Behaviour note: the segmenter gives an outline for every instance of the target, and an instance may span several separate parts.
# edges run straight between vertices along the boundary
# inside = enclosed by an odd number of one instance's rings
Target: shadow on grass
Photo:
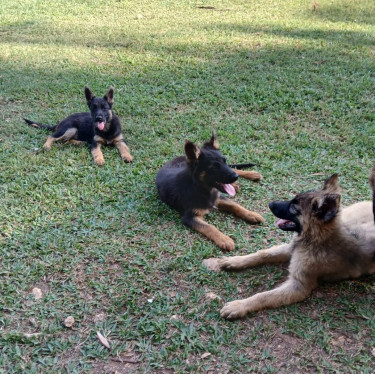
[[[325,21],[338,22],[351,22],[359,24],[375,25],[375,3],[370,0],[358,0],[354,1],[348,0],[338,0],[332,1],[328,4],[322,3],[318,0],[316,3],[318,9],[309,16],[319,18]]]

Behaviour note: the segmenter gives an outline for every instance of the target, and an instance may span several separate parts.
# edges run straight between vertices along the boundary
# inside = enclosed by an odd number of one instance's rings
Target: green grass
[[[221,147],[229,162],[255,162],[265,179],[259,184],[241,181],[242,189],[235,199],[244,205],[265,215],[265,226],[250,226],[225,214],[213,213],[207,219],[236,241],[236,254],[244,254],[290,239],[274,227],[274,218],[266,207],[270,200],[288,198],[298,191],[319,187],[324,178],[334,172],[340,172],[344,204],[371,198],[367,178],[374,160],[375,128],[375,8],[373,0],[317,0],[317,11],[313,11],[313,2],[292,0],[152,1],[92,0],[88,1],[2,0],[0,4],[0,192],[0,373],[170,373],[293,373],[372,373],[375,363],[374,278],[323,285],[306,301],[296,305],[254,314],[243,320],[229,323],[218,315],[222,302],[205,300],[206,292],[214,292],[227,301],[248,296],[281,282],[286,277],[286,266],[261,267],[241,274],[210,273],[201,266],[202,259],[223,254],[211,242],[182,226],[179,216],[158,200],[153,180],[160,165],[182,152],[185,138],[201,143],[216,129]],[[135,159],[132,165],[122,163],[115,149],[104,148],[105,166],[94,167],[88,148],[57,144],[50,153],[39,152],[47,133],[25,126],[22,116],[52,125],[72,112],[87,111],[83,91],[85,83],[101,96],[111,84],[115,87],[115,111],[122,120],[124,133]],[[112,343],[110,352],[99,343],[95,332],[99,331]],[[41,289],[44,297],[37,301],[30,293],[35,286]],[[76,319],[73,328],[66,328],[63,323],[68,315]],[[126,358],[136,362],[126,364],[115,360]],[[199,6],[214,6],[213,11]]]

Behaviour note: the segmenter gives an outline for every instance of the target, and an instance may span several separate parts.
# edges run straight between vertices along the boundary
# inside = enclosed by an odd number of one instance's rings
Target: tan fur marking
[[[78,130],[75,128],[69,128],[61,137],[56,140],[68,141],[72,139],[76,134]]]
[[[128,147],[123,140],[123,136],[121,134],[112,141],[118,150],[121,156],[122,160],[123,160],[127,162],[131,162],[133,161],[133,157],[131,155]]]
[[[101,149],[101,144],[99,143],[97,143],[97,145],[94,149],[93,147],[91,151],[94,161],[94,163],[99,166],[103,165],[104,163],[104,158]]]
[[[235,169],[232,170],[237,173],[239,177],[243,177],[242,178],[254,181],[259,181],[263,179],[262,175],[258,172],[254,171],[247,171]]]
[[[105,139],[97,135],[95,135],[93,139],[94,139],[95,142],[102,144],[106,144],[107,142]]]
[[[264,220],[262,216],[255,212],[247,210],[237,203],[231,200],[227,199],[218,198],[215,203],[218,209],[222,211],[228,212],[233,214],[249,223],[260,223],[264,222]]]
[[[212,144],[215,149],[219,149],[219,143],[216,138],[215,138],[213,142],[213,144]]]
[[[206,176],[206,172],[204,171],[200,173],[199,176],[199,180],[204,183],[205,181]]]
[[[72,139],[76,134],[77,133],[77,129],[75,128],[69,128],[61,137],[57,138],[56,138],[52,136],[48,136],[48,137],[43,147],[47,150],[50,150],[52,146],[55,141],[68,141]]]
[[[194,209],[193,212],[195,216],[199,216],[199,217],[203,218],[203,216],[204,216],[210,212],[210,210],[208,209]]]
[[[81,145],[85,143],[83,141],[79,141],[74,139],[70,139],[69,142],[69,143],[77,145]]]
[[[230,251],[234,250],[235,246],[234,241],[229,237],[220,232],[217,228],[211,225],[204,221],[202,217],[195,217],[194,220],[193,228],[200,233],[205,236],[212,241],[223,250]]]
[[[50,136],[52,135],[48,136],[46,141],[43,146],[43,147],[45,150],[49,150],[51,149],[53,144],[56,139],[52,136]]]

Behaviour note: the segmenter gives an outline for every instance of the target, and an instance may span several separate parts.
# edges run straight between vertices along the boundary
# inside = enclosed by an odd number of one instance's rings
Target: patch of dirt
[[[247,356],[254,360],[254,362],[259,361],[259,350],[269,351],[271,356],[275,358],[273,365],[279,368],[277,372],[282,374],[297,373],[303,365],[305,373],[314,373],[317,371],[312,366],[311,371],[306,370],[306,362],[304,362],[302,366],[302,361],[308,360],[313,362],[321,360],[323,358],[328,359],[328,355],[322,350],[314,346],[306,346],[306,342],[304,340],[288,334],[283,334],[280,330],[276,330],[272,337],[271,337],[265,342],[263,346],[257,346],[256,349],[249,347],[247,350]],[[307,354],[303,354],[305,350]]]

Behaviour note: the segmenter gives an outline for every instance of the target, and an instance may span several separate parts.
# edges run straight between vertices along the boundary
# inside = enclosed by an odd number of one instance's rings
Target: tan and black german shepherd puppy
[[[211,270],[241,270],[263,264],[290,261],[288,279],[278,287],[272,290],[260,293],[248,298],[227,303],[221,310],[221,316],[228,319],[240,318],[251,312],[255,312],[265,308],[274,308],[295,303],[307,298],[320,280],[327,281],[335,281],[350,278],[356,278],[362,275],[375,273],[375,227],[371,201],[361,202],[340,210],[340,194],[338,182],[338,175],[334,174],[325,182],[322,190],[297,194],[291,201],[272,201],[269,206],[274,215],[279,218],[277,225],[282,230],[296,232],[291,243],[271,247],[248,255],[206,260],[202,263]],[[375,171],[369,179],[374,186]]]
[[[177,157],[163,166],[159,171],[156,177],[156,184],[159,196],[162,201],[179,212],[182,216],[182,220],[185,225],[197,231],[213,241],[221,248],[228,251],[234,250],[235,245],[233,240],[219,231],[216,227],[205,222],[203,218],[207,213],[215,207],[219,209],[233,214],[252,224],[264,222],[262,216],[243,207],[220,194],[220,192],[234,196],[236,191],[232,184],[237,180],[238,174],[228,165],[219,148],[215,133],[213,133],[212,137],[200,148],[190,141],[186,141],[184,146],[185,156]],[[253,171],[239,171],[242,176],[248,179],[259,180],[262,175]]]
[[[121,132],[121,124],[119,119],[112,109],[114,92],[113,87],[110,87],[107,93],[102,97],[96,97],[86,85],[84,91],[87,102],[90,112],[72,114],[54,126],[43,125],[24,118],[26,123],[34,127],[48,129],[46,130],[54,131],[53,135],[48,136],[43,149],[50,150],[54,142],[59,140],[76,144],[87,142],[90,146],[95,165],[104,165],[104,158],[101,149],[101,145],[107,144],[116,146],[122,158],[125,162],[132,162],[133,159]]]

